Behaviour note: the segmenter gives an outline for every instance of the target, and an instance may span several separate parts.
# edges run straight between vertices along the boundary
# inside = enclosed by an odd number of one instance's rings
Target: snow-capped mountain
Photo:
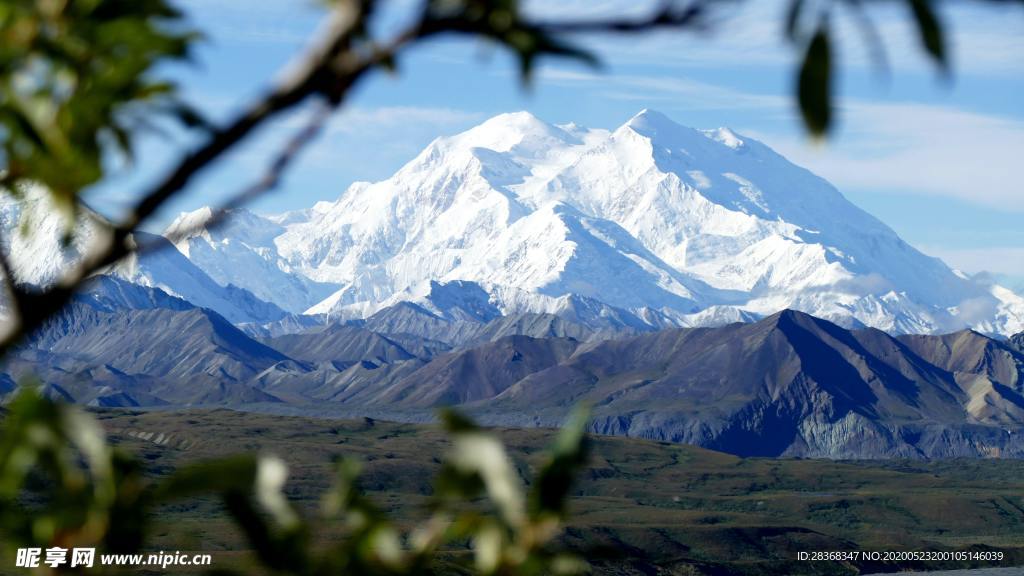
[[[387,180],[354,184],[333,203],[321,202],[310,209],[264,218],[239,210],[234,224],[219,231],[200,230],[177,243],[183,254],[221,283],[230,281],[287,310],[331,314],[337,317],[365,317],[399,301],[414,301],[440,313],[435,297],[463,298],[466,311],[483,306],[492,313],[563,312],[584,300],[596,315],[628,313],[653,326],[713,324],[794,308],[847,325],[868,325],[894,332],[938,332],[969,326],[988,333],[1011,334],[1024,328],[1024,300],[1009,290],[976,282],[912,248],[885,224],[850,203],[830,183],[793,164],[763,144],[723,128],[703,131],[685,127],[654,111],[643,111],[612,132],[548,124],[525,112],[499,115],[459,135],[437,139]],[[171,231],[201,224],[208,211],[181,215]]]
[[[61,273],[78,260],[102,229],[98,224],[102,217],[86,210],[79,214],[69,246],[62,246],[61,238],[68,229],[65,218],[57,212],[46,191],[37,189],[27,191],[23,199],[17,200],[6,194],[0,194],[0,229],[4,230],[5,250],[18,281],[42,287],[58,280]],[[159,235],[139,233],[134,236],[134,241],[167,245],[148,251],[142,256],[132,256],[105,273],[143,287],[156,288],[169,295],[186,300],[195,306],[213,309],[233,323],[268,322],[281,319],[286,313],[276,305],[259,299],[251,293],[228,282],[220,285]],[[122,300],[123,294],[113,295],[103,293],[112,289],[112,284],[100,281],[91,283],[86,290],[99,292],[98,297],[114,296]]]
[[[268,218],[243,210],[236,211],[230,219],[221,226],[208,230],[201,227],[213,214],[208,207],[179,217],[165,233],[168,237],[178,239],[176,245],[179,251],[221,285],[235,284],[243,287],[262,300],[273,302],[289,312],[300,313],[322,301],[341,287],[336,284],[315,281],[291,269],[286,260],[277,257],[274,239],[286,231],[285,225],[292,219],[308,220],[310,212],[304,211]],[[190,235],[183,234],[198,227],[198,233]]]

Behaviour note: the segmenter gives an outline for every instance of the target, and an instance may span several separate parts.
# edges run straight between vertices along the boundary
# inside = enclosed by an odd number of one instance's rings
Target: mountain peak
[[[627,121],[627,125],[663,125],[680,126],[666,115],[656,110],[644,108]]]
[[[629,128],[642,135],[651,138],[668,133],[672,133],[679,130],[685,130],[685,127],[677,123],[663,113],[653,110],[645,108],[632,117],[624,124],[622,128]]]
[[[826,181],[787,161],[767,146],[725,128],[701,130],[680,125],[661,112],[645,108],[613,132],[550,124],[525,111],[499,114],[460,134],[438,138],[389,178],[376,183],[352,185],[335,203],[291,216],[239,218],[239,223],[178,244],[179,249],[222,285],[233,282],[267,301],[287,303],[288,311],[332,311],[345,317],[363,317],[400,300],[451,302],[485,313],[564,312],[563,301],[581,295],[656,325],[692,325],[710,318],[762,317],[789,306],[846,325],[866,325],[899,332],[934,332],[964,325],[957,311],[962,303],[983,302],[994,313],[975,323],[986,331],[1010,334],[1024,326],[1024,302],[992,292],[914,250],[881,222],[854,206]]]
[[[732,150],[739,150],[745,147],[745,139],[726,127],[720,127],[716,129],[700,130],[679,124],[661,112],[648,109],[644,109],[632,117],[623,127],[631,129],[635,132],[651,140],[670,147],[677,146],[689,147],[696,146],[706,146],[708,140],[712,141]]]
[[[1009,341],[1012,346],[1013,346],[1022,353],[1024,353],[1024,332],[1020,332],[1012,336]]]
[[[517,136],[522,138],[552,136],[563,138],[569,134],[565,131],[540,119],[531,113],[524,111],[519,111],[499,114],[490,118],[478,125],[461,134],[457,138],[469,136],[492,135],[508,137]]]
[[[466,131],[451,137],[441,139],[442,147],[452,147],[459,149],[485,148],[500,153],[512,152],[514,156],[529,158],[544,157],[556,150],[582,143],[578,134],[550,124],[525,111],[499,114]]]
[[[551,126],[530,112],[525,111],[520,111],[501,113],[490,118],[480,125],[481,127],[486,126],[514,126],[524,128],[546,128]]]
[[[179,214],[164,231],[162,235],[172,238],[176,236],[192,236],[206,229],[207,223],[213,218],[213,209],[209,206],[204,206],[190,212],[180,212]]]
[[[211,207],[205,206],[191,212],[183,212],[164,230],[163,235],[173,240],[180,251],[187,256],[189,255],[189,238],[201,237],[211,241],[221,242],[233,239],[255,246],[265,244],[285,229],[280,225],[245,208],[232,208],[225,213],[223,219],[212,226],[211,221],[218,216]]]
[[[767,317],[760,321],[766,324],[781,325],[805,325],[809,323],[816,323],[821,320],[811,315],[794,309],[786,308]]]

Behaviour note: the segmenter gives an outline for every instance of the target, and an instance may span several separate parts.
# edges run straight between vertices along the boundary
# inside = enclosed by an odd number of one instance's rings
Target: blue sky
[[[1024,287],[1024,189],[1016,172],[1024,139],[1024,9],[948,2],[940,7],[952,39],[954,80],[945,82],[923,56],[902,4],[875,7],[871,13],[889,50],[890,72],[887,77],[874,68],[850,17],[839,18],[839,129],[823,146],[807,140],[797,120],[790,95],[796,53],[780,34],[784,3],[755,0],[729,6],[709,35],[666,31],[639,38],[606,36],[578,39],[599,54],[606,65],[598,71],[567,61],[546,60],[529,92],[519,87],[512,59],[495,47],[478,41],[443,39],[423,45],[399,61],[398,75],[376,73],[358,88],[345,110],[333,119],[323,139],[289,174],[282,189],[253,206],[259,211],[278,212],[337,198],[352,181],[384,179],[435,137],[458,132],[500,112],[526,109],[548,121],[614,129],[642,108],[658,109],[682,124],[700,128],[725,126],[763,141],[796,162],[833,181],[848,198],[886,222],[912,244],[968,272],[992,271],[1007,277],[1016,287]],[[221,118],[253,96],[310,41],[323,14],[314,1],[180,0],[195,26],[206,34],[194,64],[165,71],[182,82],[187,98]],[[299,119],[293,116],[271,125],[219,170],[203,176],[187,195],[168,209],[155,227],[162,227],[178,212],[217,202],[256,177],[279,141],[294,129]],[[179,134],[146,138],[134,166],[120,168],[112,183],[91,193],[89,200],[114,212],[171,163],[189,142]],[[620,0],[530,1],[529,11],[546,17],[646,11],[657,3]],[[400,25],[416,2],[396,0],[378,24],[381,33]]]

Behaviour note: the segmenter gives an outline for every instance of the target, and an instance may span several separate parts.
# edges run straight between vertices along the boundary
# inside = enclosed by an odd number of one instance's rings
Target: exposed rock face
[[[500,316],[484,323],[471,320],[455,320],[441,317],[414,303],[402,302],[378,312],[364,321],[353,321],[358,325],[375,332],[390,334],[406,334],[433,341],[444,342],[452,346],[463,346],[493,341],[506,336],[523,335],[538,338],[570,338],[581,341],[615,338],[653,331],[652,327],[639,322],[627,323],[613,317],[575,321],[560,315],[548,313],[526,313],[508,316]]]
[[[249,338],[218,314],[210,310],[182,305],[183,301],[164,296],[152,296],[166,307],[109,311],[109,298],[88,293],[81,296],[61,314],[55,318],[4,366],[6,373],[16,377],[32,374],[41,378],[49,391],[68,400],[97,405],[121,406],[208,403],[275,402],[275,397],[250,386],[248,382],[269,366],[287,359],[283,354]]]
[[[1022,383],[1015,370],[1024,357],[996,341],[973,334],[950,355],[935,354],[938,366],[906,344],[874,329],[847,331],[831,323],[788,310],[755,324],[712,329],[669,330],[628,339],[596,343],[556,367],[528,376],[478,409],[501,423],[556,425],[571,405],[582,400],[594,405],[594,431],[690,443],[744,455],[778,455],[853,458],[893,456],[1019,455],[1024,445],[1003,428],[1018,429],[1024,421]],[[957,334],[944,337],[915,337],[926,351],[945,350],[945,340],[958,341]]]
[[[1010,343],[1019,351],[1024,352],[1024,332],[1016,334],[1010,338]]]
[[[329,362],[352,363],[362,360],[371,360],[380,363],[391,363],[411,359],[418,356],[407,350],[397,341],[372,331],[349,325],[331,325],[307,334],[294,334],[281,336],[265,340],[268,345],[296,360],[315,362]],[[430,355],[430,349],[422,351],[420,355]]]

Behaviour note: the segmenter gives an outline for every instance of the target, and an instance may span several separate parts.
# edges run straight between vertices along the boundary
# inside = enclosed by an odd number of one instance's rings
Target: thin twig
[[[166,237],[172,245],[202,230],[220,225],[233,210],[277,188],[285,171],[299,156],[303,149],[318,137],[334,109],[326,103],[319,103],[303,127],[290,139],[274,158],[261,178],[232,196],[212,213],[210,217],[196,224],[171,231]],[[145,252],[168,244],[160,242],[149,244],[141,244],[136,252]]]
[[[38,292],[17,291],[16,307],[21,313],[11,331],[0,339],[0,356],[62,309],[85,280],[138,250],[131,236],[170,199],[187,187],[193,178],[267,121],[317,95],[323,97],[327,113],[340,106],[355,83],[376,67],[393,63],[400,51],[418,41],[443,33],[481,34],[479,27],[454,19],[433,19],[426,11],[420,20],[383,47],[358,45],[358,36],[363,33],[364,20],[374,5],[374,0],[351,0],[335,8],[323,41],[309,52],[293,73],[274,89],[247,109],[221,130],[213,133],[205,144],[183,158],[165,179],[143,195],[130,214],[116,226],[107,227],[91,251],[56,283]],[[647,18],[634,20],[570,21],[529,23],[528,28],[550,34],[610,32],[638,32],[661,27],[684,27],[697,25],[704,1],[700,0],[689,8],[677,11],[669,6]],[[276,158],[262,179],[244,190],[218,211],[218,220],[222,220],[228,210],[276,187],[285,171],[301,151],[321,131],[322,119],[317,118],[294,137]]]
[[[130,236],[169,199],[185,188],[194,177],[266,121],[291,108],[313,94],[322,94],[339,103],[353,82],[378,61],[373,55],[353,62],[343,58],[360,30],[369,4],[367,0],[353,0],[335,9],[323,42],[312,50],[293,73],[276,88],[241,114],[223,130],[213,133],[207,143],[185,157],[167,177],[143,196],[126,219],[109,229],[109,234],[98,240],[92,250],[56,283],[37,293],[20,292],[14,306],[20,311],[16,323],[0,342],[0,355],[38,328],[70,300],[76,288],[91,275],[112,265],[133,252],[135,248]],[[349,78],[342,78],[337,75],[349,73]]]
[[[705,1],[691,3],[683,8],[675,7],[671,3],[667,4],[647,17],[628,19],[604,20],[563,20],[538,23],[534,28],[550,34],[601,33],[611,32],[616,33],[633,33],[660,28],[678,28],[691,26],[699,23],[706,10]]]
[[[888,79],[890,68],[889,60],[884,42],[869,14],[866,10],[862,0],[847,0],[843,5],[848,7],[850,13],[853,17],[862,35],[877,74],[884,79]]]

